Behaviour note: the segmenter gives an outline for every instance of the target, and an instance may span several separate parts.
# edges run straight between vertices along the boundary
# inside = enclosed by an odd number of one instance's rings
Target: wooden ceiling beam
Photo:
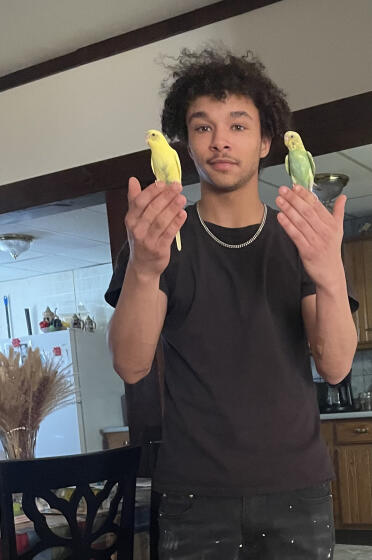
[[[78,49],[72,52],[0,77],[0,92],[16,87],[74,68],[149,44],[232,17],[279,2],[281,0],[223,0],[204,7],[113,37]]]
[[[129,177],[136,176],[144,187],[154,180],[150,165],[150,151],[147,149],[140,151],[96,162],[7,184],[0,186],[0,214],[100,192],[126,188]],[[294,129],[299,131],[305,141],[307,148],[314,156],[334,152],[372,143],[372,91],[358,95],[300,110],[293,113]],[[185,146],[178,144],[173,144],[180,156],[183,174],[183,186],[196,183],[200,180]],[[266,166],[276,165],[284,162],[286,150],[282,141],[277,141],[272,147]]]

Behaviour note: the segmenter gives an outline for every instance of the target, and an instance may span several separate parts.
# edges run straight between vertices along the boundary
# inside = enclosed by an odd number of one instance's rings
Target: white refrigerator
[[[16,349],[24,355],[28,346],[40,349],[41,354],[56,356],[56,360],[61,359],[61,366],[70,366],[66,371],[67,376],[72,374],[77,392],[76,402],[52,413],[41,423],[36,442],[35,457],[46,457],[75,454],[103,450],[103,443],[101,430],[110,426],[123,426],[123,418],[121,398],[124,392],[124,383],[114,371],[107,345],[105,333],[101,331],[87,332],[80,329],[69,329],[60,331],[20,337],[16,341]],[[13,340],[0,338],[0,351],[7,355]]]

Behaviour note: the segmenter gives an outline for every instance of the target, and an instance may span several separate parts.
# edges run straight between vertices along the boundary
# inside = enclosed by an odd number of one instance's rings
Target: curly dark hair
[[[168,136],[171,141],[176,139],[187,144],[188,137],[186,122],[186,113],[189,106],[197,97],[205,95],[212,96],[218,100],[224,100],[228,94],[245,95],[253,101],[259,111],[262,136],[273,139],[284,134],[290,127],[290,110],[286,100],[286,94],[274,84],[266,74],[264,64],[250,51],[240,57],[234,56],[228,49],[212,48],[207,47],[199,51],[194,51],[184,48],[177,59],[173,59],[174,63],[165,65],[171,73],[169,77],[162,82],[162,92],[166,94],[161,119],[163,132]],[[170,79],[174,80],[172,84],[168,86]]]

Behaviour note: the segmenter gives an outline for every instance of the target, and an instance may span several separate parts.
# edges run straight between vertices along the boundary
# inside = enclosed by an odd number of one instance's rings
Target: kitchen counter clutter
[[[336,478],[332,483],[335,525],[336,529],[348,530],[372,530],[372,411],[321,414],[321,433],[328,447],[334,467]]]

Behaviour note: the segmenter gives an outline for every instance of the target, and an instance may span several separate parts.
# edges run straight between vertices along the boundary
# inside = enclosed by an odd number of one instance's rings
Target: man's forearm
[[[159,291],[159,277],[147,277],[139,274],[128,264],[122,290],[114,313],[110,322],[108,340],[110,349],[112,353],[114,367],[118,374],[128,383],[135,383],[147,374],[151,367],[164,319],[165,310],[164,305],[164,297]]]
[[[349,304],[345,278],[342,270],[331,286],[317,287],[316,300],[316,314],[315,339],[311,345],[313,356],[318,371],[330,384],[335,384],[341,381],[350,371],[357,344],[357,335]]]

